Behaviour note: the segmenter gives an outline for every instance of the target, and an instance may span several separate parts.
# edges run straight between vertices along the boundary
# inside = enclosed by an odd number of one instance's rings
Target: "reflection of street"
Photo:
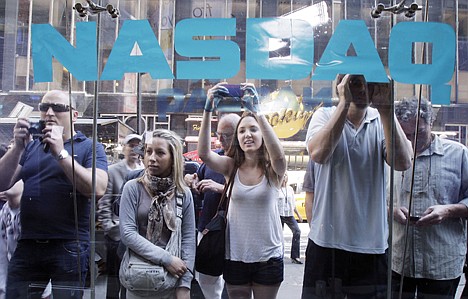
[[[280,288],[277,299],[292,299],[301,298],[304,265],[292,264],[290,257],[292,234],[288,227],[286,225],[283,230],[285,245],[285,255],[284,266],[285,264],[284,280]],[[301,230],[301,236],[300,253],[301,259],[304,263],[305,251],[307,244],[309,229],[308,223],[298,223]],[[105,298],[105,288],[106,284],[104,275],[100,275],[96,281],[95,298]],[[465,283],[465,279],[462,277],[456,298],[459,299]],[[91,298],[90,290],[86,288],[84,298],[86,299]]]
[[[304,265],[292,264],[290,257],[292,234],[291,230],[287,226],[283,229],[285,244],[285,255],[284,263],[285,267],[284,280],[280,288],[277,299],[293,299],[301,297]],[[309,229],[308,223],[299,223],[299,227],[301,231],[300,256],[302,261],[304,262],[305,252],[308,237]],[[99,275],[96,281],[95,294],[95,298],[105,298],[105,275]],[[91,298],[90,290],[86,289],[84,297],[86,299]]]
[[[288,299],[299,298],[301,297],[304,265],[291,264],[290,256],[292,233],[286,225],[283,230],[285,245],[285,258],[284,262],[285,266],[284,280],[280,288],[277,299]],[[301,230],[301,243],[300,249],[301,259],[304,263],[305,251],[308,241],[309,223],[298,223]],[[465,284],[465,279],[462,277],[457,293],[456,298],[459,299]]]
[[[292,264],[290,257],[292,235],[291,231],[286,225],[283,230],[284,238],[284,251],[285,249],[284,258],[285,271],[284,274],[284,280],[280,288],[277,299],[285,299],[300,298],[302,291],[302,283],[303,279],[304,265]],[[309,231],[309,223],[299,223],[299,227],[301,231],[300,256],[304,263],[305,251],[307,244],[308,235]]]

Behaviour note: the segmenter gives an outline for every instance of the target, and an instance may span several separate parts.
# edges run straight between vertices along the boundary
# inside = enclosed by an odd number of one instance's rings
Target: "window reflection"
[[[312,74],[301,80],[262,80],[246,78],[246,19],[251,18],[288,17],[300,15],[314,24],[314,63],[318,62],[340,20],[364,20],[384,66],[388,68],[388,44],[392,26],[399,22],[422,22],[421,13],[413,19],[397,16],[383,15],[377,20],[370,18],[370,12],[376,1],[364,0],[352,1],[312,0],[282,1],[260,0],[252,1],[230,0],[187,0],[107,1],[117,6],[121,16],[116,20],[106,14],[81,17],[71,8],[72,1],[48,0],[4,0],[0,5],[0,142],[5,143],[11,139],[15,121],[9,116],[19,103],[36,108],[42,95],[48,90],[54,89],[69,90],[77,96],[80,121],[76,126],[88,136],[92,136],[92,122],[95,84],[98,84],[98,112],[99,124],[96,138],[107,145],[109,156],[116,156],[114,151],[122,135],[160,128],[170,128],[187,140],[187,150],[196,148],[199,123],[208,89],[225,78],[214,79],[177,79],[176,68],[178,62],[190,60],[197,61],[218,59],[211,57],[184,57],[179,54],[174,44],[175,25],[183,19],[192,18],[236,18],[236,35],[231,37],[212,37],[198,36],[193,39],[229,39],[238,45],[240,52],[240,70],[234,77],[226,79],[233,85],[247,81],[254,83],[261,96],[269,100],[285,91],[294,95],[284,100],[302,107],[304,111],[311,111],[319,105],[330,105],[336,96],[334,82],[311,80]],[[98,54],[100,58],[99,73],[103,70],[124,22],[130,20],[147,19],[159,43],[168,65],[175,74],[176,79],[153,79],[148,73],[126,74],[119,80],[86,82],[76,80],[59,61],[53,60],[53,83],[39,83],[34,81],[31,52],[31,24],[41,24],[50,23],[66,39],[74,44],[76,37],[76,24],[80,22],[96,22],[100,17]],[[434,130],[466,145],[468,133],[468,91],[463,83],[468,81],[468,0],[431,2],[429,21],[449,24],[457,33],[457,62],[454,75],[449,83],[452,87],[451,104],[440,108]],[[295,135],[282,138],[290,171],[304,171],[310,158],[304,144],[308,120]],[[289,59],[291,55],[291,39],[282,38],[270,43],[279,42],[270,55],[271,59]],[[394,97],[399,98],[419,94],[419,86],[394,83]],[[424,181],[416,192],[423,192],[430,181],[427,169],[419,169],[417,174]],[[415,63],[422,63],[420,48],[415,44]],[[39,117],[39,111],[35,108],[29,116],[36,121]],[[432,92],[424,85],[421,92],[429,98]],[[75,57],[83,63],[87,63],[87,57]],[[317,8],[320,12],[311,13],[312,8]],[[356,54],[350,48],[349,55]]]

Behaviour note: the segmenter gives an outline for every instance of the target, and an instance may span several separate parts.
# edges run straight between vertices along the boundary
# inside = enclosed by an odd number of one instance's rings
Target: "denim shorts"
[[[251,283],[255,283],[263,285],[273,285],[281,283],[284,278],[284,265],[282,257],[275,257],[263,262],[247,263],[236,261],[226,260],[225,263],[223,275],[224,280],[229,284],[234,285],[242,285]]]

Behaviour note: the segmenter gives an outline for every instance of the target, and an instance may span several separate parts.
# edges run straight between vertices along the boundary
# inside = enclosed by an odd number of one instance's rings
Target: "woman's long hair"
[[[243,119],[250,117],[254,118],[258,122],[255,115],[250,112],[244,112],[235,129],[234,136],[232,140],[231,145],[226,153],[226,155],[234,159],[235,167],[239,168],[245,160],[245,152],[241,149],[240,144],[238,137],[238,133],[239,127]],[[258,156],[258,165],[262,168],[265,175],[269,184],[273,174],[274,173],[271,167],[271,163],[269,154],[266,148],[263,138],[262,139],[262,143],[258,151],[257,158]]]
[[[183,149],[182,140],[179,135],[172,131],[164,129],[156,129],[152,134],[152,138],[161,138],[167,141],[170,151],[173,163],[172,168],[172,172],[173,180],[179,192],[185,192],[186,186],[184,179],[184,164]]]

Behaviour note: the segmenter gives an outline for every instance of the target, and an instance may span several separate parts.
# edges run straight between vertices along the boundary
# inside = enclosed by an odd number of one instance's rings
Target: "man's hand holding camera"
[[[191,188],[194,193],[199,194],[199,192],[197,186],[199,179],[196,173],[192,174],[186,174],[184,177],[185,183]]]
[[[386,111],[390,110],[392,106],[391,93],[391,87],[389,83],[368,83],[369,95],[370,100],[373,106],[380,111]]]
[[[337,93],[339,97],[340,102],[344,103],[346,107],[349,107],[349,104],[352,102],[353,98],[349,85],[351,80],[351,76],[350,74],[346,74],[341,81],[337,86]],[[337,79],[338,81],[338,77],[341,75],[338,75]]]
[[[54,157],[58,157],[60,153],[64,148],[63,137],[62,138],[63,131],[63,127],[54,125],[48,125],[44,128],[43,133],[44,133],[42,141],[49,150]]]
[[[230,85],[225,82],[220,82],[208,90],[207,97],[204,110],[208,112],[212,112],[217,109],[218,105],[225,97],[229,97],[233,98],[237,101],[241,101],[242,107],[254,113],[259,113],[259,97],[254,85],[249,83],[245,83],[240,85]]]
[[[17,148],[23,150],[29,142],[31,137],[30,136],[29,130],[30,124],[27,120],[23,118],[19,118],[14,128],[14,132],[15,148]]]
[[[246,83],[242,85],[243,95],[241,99],[244,108],[248,109],[250,111],[255,114],[259,112],[259,97],[254,85],[249,83]]]
[[[63,135],[63,127],[59,126],[51,125],[47,125],[42,121],[36,123],[32,123],[27,120],[23,118],[19,118],[15,126],[14,131],[15,146],[23,151],[27,144],[32,140],[39,139],[44,146],[44,151],[47,152],[50,150],[51,154],[56,158],[64,148],[62,133]]]
[[[229,94],[228,90],[224,85],[228,83],[226,82],[222,82],[217,84],[208,90],[207,96],[205,104],[204,110],[208,112],[213,112],[217,107],[219,103],[223,98],[225,96]]]

